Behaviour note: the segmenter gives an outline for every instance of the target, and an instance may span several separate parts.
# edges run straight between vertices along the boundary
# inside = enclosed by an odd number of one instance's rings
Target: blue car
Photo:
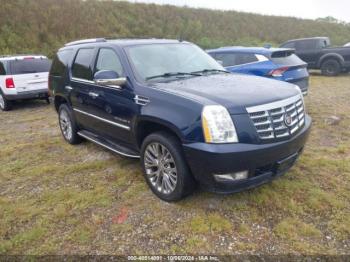
[[[242,47],[224,47],[218,49],[208,50],[207,52],[215,59],[219,62],[229,71],[233,73],[240,73],[266,77],[282,81],[285,81],[299,86],[303,94],[306,95],[308,91],[309,79],[309,74],[307,70],[307,64],[298,57],[293,49],[277,48]]]

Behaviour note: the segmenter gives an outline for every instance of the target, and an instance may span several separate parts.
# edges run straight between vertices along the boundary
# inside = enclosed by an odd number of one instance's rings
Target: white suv
[[[0,56],[0,110],[6,111],[11,109],[11,102],[15,100],[32,99],[46,99],[48,102],[48,75],[51,65],[51,61],[46,56],[38,55],[19,55],[17,56]]]

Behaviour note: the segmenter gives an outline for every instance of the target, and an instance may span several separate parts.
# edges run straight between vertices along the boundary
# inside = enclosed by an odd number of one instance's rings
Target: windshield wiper
[[[215,69],[204,69],[200,71],[191,72],[196,74],[200,73],[204,74],[205,73],[216,72],[229,73],[229,72],[225,70]]]
[[[194,72],[189,73],[185,72],[168,72],[170,73],[166,73],[159,75],[151,76],[146,78],[146,80],[148,80],[158,78],[166,78],[176,76],[184,76],[188,75],[195,76],[201,76],[201,74]]]

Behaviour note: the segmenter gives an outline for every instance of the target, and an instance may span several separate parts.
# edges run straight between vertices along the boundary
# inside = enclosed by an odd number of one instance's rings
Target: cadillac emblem
[[[286,113],[284,116],[284,122],[287,127],[291,127],[293,120],[292,116],[290,114]]]

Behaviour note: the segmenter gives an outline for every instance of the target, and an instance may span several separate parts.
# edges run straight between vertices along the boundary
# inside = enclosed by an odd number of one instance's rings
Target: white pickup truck
[[[14,56],[0,56],[0,109],[3,111],[7,111],[11,109],[12,101],[16,100],[33,99],[46,99],[48,102],[48,75],[51,65],[51,61],[46,56],[38,55],[18,55]]]

